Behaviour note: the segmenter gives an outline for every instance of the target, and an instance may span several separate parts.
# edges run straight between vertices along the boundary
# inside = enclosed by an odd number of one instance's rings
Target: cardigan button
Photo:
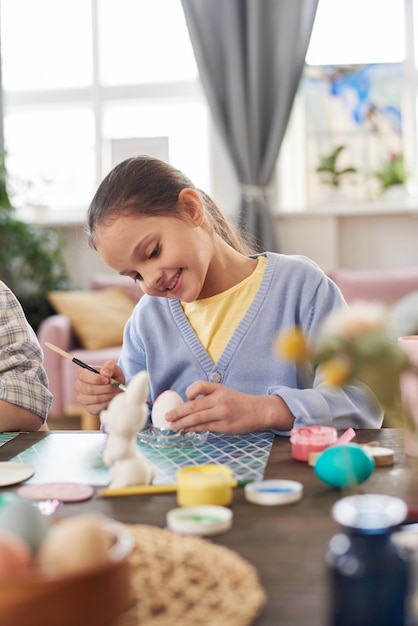
[[[210,382],[217,383],[219,383],[221,380],[221,374],[218,372],[216,371],[212,373],[209,378]]]

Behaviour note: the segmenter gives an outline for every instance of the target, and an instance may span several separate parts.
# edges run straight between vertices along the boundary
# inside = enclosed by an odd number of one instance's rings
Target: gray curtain
[[[278,251],[274,222],[271,212],[270,192],[269,188],[303,68],[317,6],[319,0],[181,0],[201,79],[212,114],[229,151],[241,186],[241,204],[239,224],[249,235],[249,241],[260,250]]]

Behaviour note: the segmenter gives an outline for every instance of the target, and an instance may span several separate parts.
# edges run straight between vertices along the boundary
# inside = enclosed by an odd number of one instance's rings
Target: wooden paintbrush
[[[82,361],[74,357],[70,354],[56,346],[48,342],[44,342],[46,346],[62,356],[68,359],[77,365],[94,373],[99,374],[101,373],[96,369]],[[123,384],[112,378],[109,378],[110,384],[113,386],[125,391],[127,390],[127,387]]]
[[[139,485],[133,485],[117,488],[111,488],[109,487],[97,490],[95,495],[106,497],[137,495],[148,495],[170,493],[178,491],[178,485],[176,484],[161,484]],[[233,479],[231,483],[231,487],[242,487],[254,481],[250,479],[241,479],[239,480]]]

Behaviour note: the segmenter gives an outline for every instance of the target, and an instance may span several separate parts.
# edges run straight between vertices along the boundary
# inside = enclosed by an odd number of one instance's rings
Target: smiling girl
[[[91,413],[99,414],[118,391],[109,384],[109,376],[127,384],[138,371],[147,370],[149,375],[151,403],[165,390],[174,389],[186,402],[166,415],[173,431],[207,431],[240,434],[265,429],[281,432],[312,423],[338,427],[376,428],[382,426],[382,411],[369,390],[361,385],[348,386],[342,390],[328,387],[310,365],[299,366],[282,360],[273,350],[278,331],[299,326],[308,338],[314,336],[325,317],[334,309],[345,305],[341,292],[319,267],[307,258],[266,252],[253,254],[210,197],[199,189],[182,173],[165,162],[146,156],[127,159],[115,167],[100,184],[88,211],[89,242],[106,263],[120,274],[138,281],[144,293],[126,326],[119,363],[105,362],[99,375],[80,369],[76,387],[79,402]]]

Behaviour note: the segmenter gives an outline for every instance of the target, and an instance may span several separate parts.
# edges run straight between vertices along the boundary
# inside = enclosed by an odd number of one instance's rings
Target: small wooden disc
[[[24,481],[30,478],[34,475],[35,471],[33,467],[27,463],[6,461],[4,462],[0,462],[0,487],[10,486]]]
[[[366,445],[362,445],[363,449],[371,456],[373,457],[376,466],[389,466],[394,464],[394,451],[389,448],[378,446],[364,444]]]

